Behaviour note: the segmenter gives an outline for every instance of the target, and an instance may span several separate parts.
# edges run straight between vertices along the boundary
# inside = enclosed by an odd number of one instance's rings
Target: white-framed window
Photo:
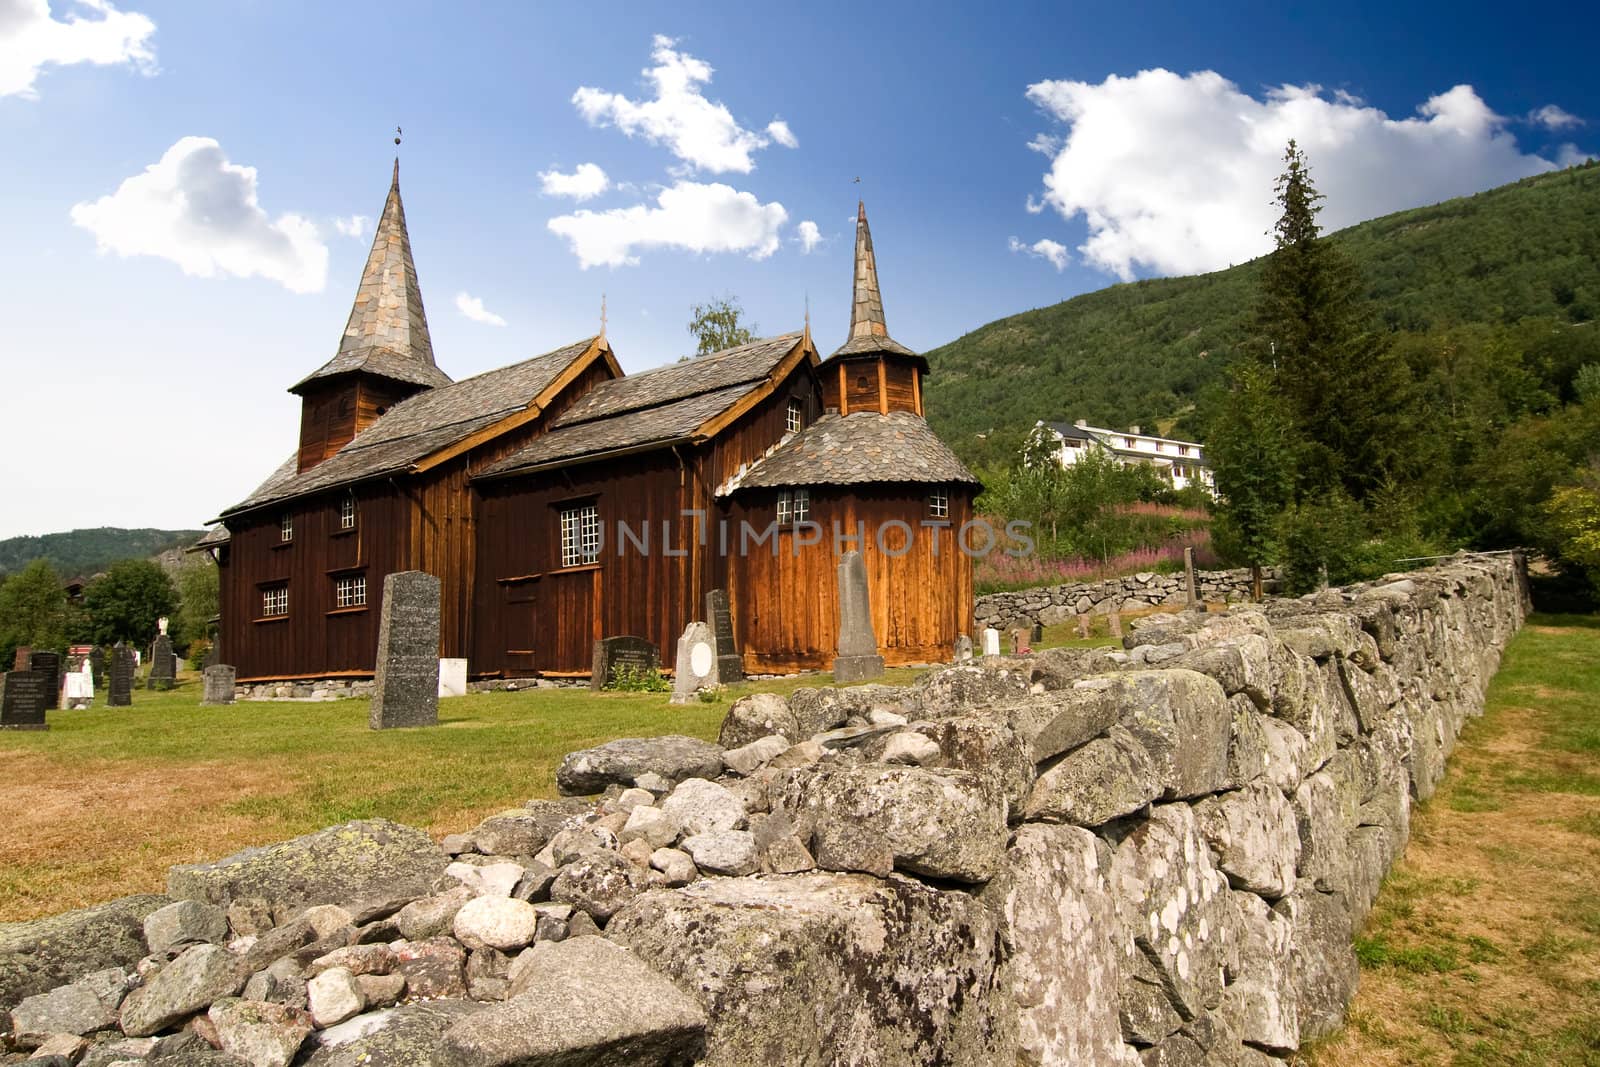
[[[280,541],[285,543],[293,541],[293,515],[286,513],[280,517]]]
[[[929,496],[929,513],[931,518],[949,518],[949,494],[945,491],[932,491]]]
[[[335,598],[336,608],[348,608],[365,606],[367,602],[367,584],[365,575],[351,575],[337,578],[335,584]]]
[[[262,616],[268,618],[286,616],[288,612],[288,585],[285,583],[262,588],[263,599]]]
[[[809,521],[809,488],[797,488],[790,490],[784,490],[778,495],[776,520],[780,526],[803,523]]]
[[[561,510],[560,516],[561,540],[561,560],[563,568],[598,562],[600,552],[600,523],[596,504],[591,503]]]
[[[339,523],[341,529],[351,529],[355,527],[357,514],[355,497],[353,493],[346,493],[339,503]]]
[[[798,433],[802,428],[803,410],[799,399],[790,399],[788,403],[786,421],[786,432],[791,433]]]

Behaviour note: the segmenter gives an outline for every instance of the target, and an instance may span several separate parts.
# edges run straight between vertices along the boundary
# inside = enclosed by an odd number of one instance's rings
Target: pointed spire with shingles
[[[448,384],[453,380],[436,366],[417,275],[412,256],[399,187],[398,162],[396,158],[392,182],[338,352],[332,360],[292,388],[293,392],[317,379],[340,374],[360,372],[428,387]]]
[[[850,328],[847,340],[833,355],[840,355],[884,351],[907,355],[915,354],[889,337],[884,313],[870,231],[863,201],[859,200],[854,263],[854,287]]]

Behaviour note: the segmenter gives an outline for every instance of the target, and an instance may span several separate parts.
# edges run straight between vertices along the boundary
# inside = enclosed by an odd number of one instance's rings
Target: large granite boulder
[[[633,787],[641,775],[652,773],[674,783],[690,778],[715,778],[723,771],[722,750],[718,745],[678,734],[650,738],[623,738],[594,748],[568,753],[557,770],[557,788],[564,795],[589,795],[601,792],[609,786]]]
[[[1164,796],[1169,799],[1197,797],[1220,790],[1228,781],[1229,749],[1232,736],[1232,711],[1222,687],[1212,678],[1188,669],[1138,671],[1112,676],[1109,698],[1124,710],[1122,723],[1153,757]]]
[[[707,1019],[702,1005],[625,948],[599,937],[583,936],[556,942],[541,942],[532,950],[531,964],[514,969],[510,1000],[457,1021],[444,1036],[442,1055],[432,1062],[470,1067],[530,1067],[541,1065],[660,1067],[687,1067],[700,1061]]]
[[[89,974],[75,982],[25,998],[10,1014],[11,1031],[17,1044],[26,1049],[35,1048],[57,1034],[80,1035],[116,1026],[120,1004],[127,992],[138,981],[122,968],[109,968]]]
[[[1345,1008],[1355,994],[1360,974],[1352,942],[1354,933],[1350,911],[1341,895],[1318,892],[1309,880],[1302,880],[1293,894],[1276,907],[1293,925],[1290,984],[1297,1006],[1301,1041],[1329,1035],[1343,1024]]]
[[[226,907],[237,899],[264,900],[280,920],[311,905],[425,895],[449,863],[449,858],[423,831],[382,819],[352,821],[284,842],[248,849],[212,863],[175,866],[168,873],[168,893],[175,898],[197,900]]]
[[[733,704],[723,721],[717,742],[725,749],[736,749],[766,737],[780,735],[789,738],[801,738],[801,726],[787,699],[775,693],[756,693],[742,697]],[[836,724],[820,727],[826,730]]]
[[[1161,795],[1162,787],[1155,762],[1143,745],[1129,730],[1115,725],[1107,735],[1082,745],[1042,772],[1032,788],[1022,812],[1025,819],[1067,823],[1094,828],[1139,810]]]
[[[144,919],[170,901],[167,897],[146,895],[126,897],[103,904],[35,920],[0,924],[0,1017],[14,1008],[22,999],[75,981],[97,971],[115,967],[130,968],[147,953],[143,935]]]
[[[412,1067],[439,1062],[443,1054],[444,1034],[460,1020],[482,1009],[484,1005],[462,1000],[441,999],[411,1002],[399,1007],[360,1016],[316,1036],[320,1044],[307,1056],[302,1055],[302,1067]]]
[[[121,1027],[129,1037],[149,1036],[180,1022],[189,1016],[206,1009],[216,1000],[236,994],[243,986],[248,975],[241,964],[227,949],[216,945],[202,944],[189,949],[159,971],[144,985],[130,993],[121,1006]]]
[[[1007,988],[995,978],[1001,950],[995,916],[970,894],[938,890],[912,879],[814,872],[758,878],[701,880],[681,890],[646,892],[611,919],[606,936],[630,948],[700,998],[710,1013],[703,1067],[744,1067],[751,1064],[989,1064],[1015,1061],[1014,1015]]]
[[[1293,808],[1274,784],[1257,781],[1240,790],[1205,800],[1194,806],[1201,831],[1233,888],[1248,890],[1274,900],[1287,896],[1294,888],[1302,843]]]
[[[567,827],[571,820],[589,811],[591,806],[588,802],[576,799],[531,800],[522,808],[505,811],[485,819],[467,835],[478,852],[487,855],[533,855],[538,853],[558,831]]]
[[[1018,1027],[1018,1063],[1046,1065],[1137,1065],[1138,1057],[1123,1042],[1118,1013],[1126,946],[1102,868],[1111,858],[1092,833],[1076,827],[1029,824],[1019,829],[1007,853],[1005,870],[983,890],[983,898],[1002,916],[1001,937],[1010,954],[1002,972],[1016,1004]]]
[[[988,881],[1002,864],[1007,835],[1007,803],[982,776],[968,771],[871,764],[828,763],[785,773],[772,787],[773,811],[783,810],[801,827],[819,867],[827,870],[858,871],[883,876],[896,869],[933,878],[972,883]]]

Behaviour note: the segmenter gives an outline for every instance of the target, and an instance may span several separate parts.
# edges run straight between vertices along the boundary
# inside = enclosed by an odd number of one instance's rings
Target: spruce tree
[[[1312,495],[1340,487],[1359,501],[1377,487],[1406,473],[1409,439],[1415,431],[1411,413],[1413,389],[1408,367],[1373,319],[1358,270],[1343,249],[1321,236],[1317,219],[1324,196],[1315,188],[1304,154],[1292,139],[1285,153],[1285,170],[1276,181],[1276,200],[1282,211],[1272,231],[1276,247],[1264,263],[1253,321],[1256,359],[1270,371],[1276,389],[1284,398],[1306,445],[1299,473],[1301,492]]]

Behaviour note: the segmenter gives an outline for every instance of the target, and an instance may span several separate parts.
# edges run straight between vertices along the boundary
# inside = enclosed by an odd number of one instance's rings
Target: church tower
[[[398,182],[398,162],[344,334],[335,357],[288,390],[302,397],[302,417],[297,470],[303,472],[326,460],[398,402],[418,392],[453,381],[435,363],[419,285],[410,247]]]
[[[858,206],[854,269],[854,289],[850,329],[847,341],[819,366],[825,406],[846,415],[867,411],[883,414],[901,411],[923,415],[921,380],[928,367],[925,359],[888,336],[870,232],[863,201]]]

